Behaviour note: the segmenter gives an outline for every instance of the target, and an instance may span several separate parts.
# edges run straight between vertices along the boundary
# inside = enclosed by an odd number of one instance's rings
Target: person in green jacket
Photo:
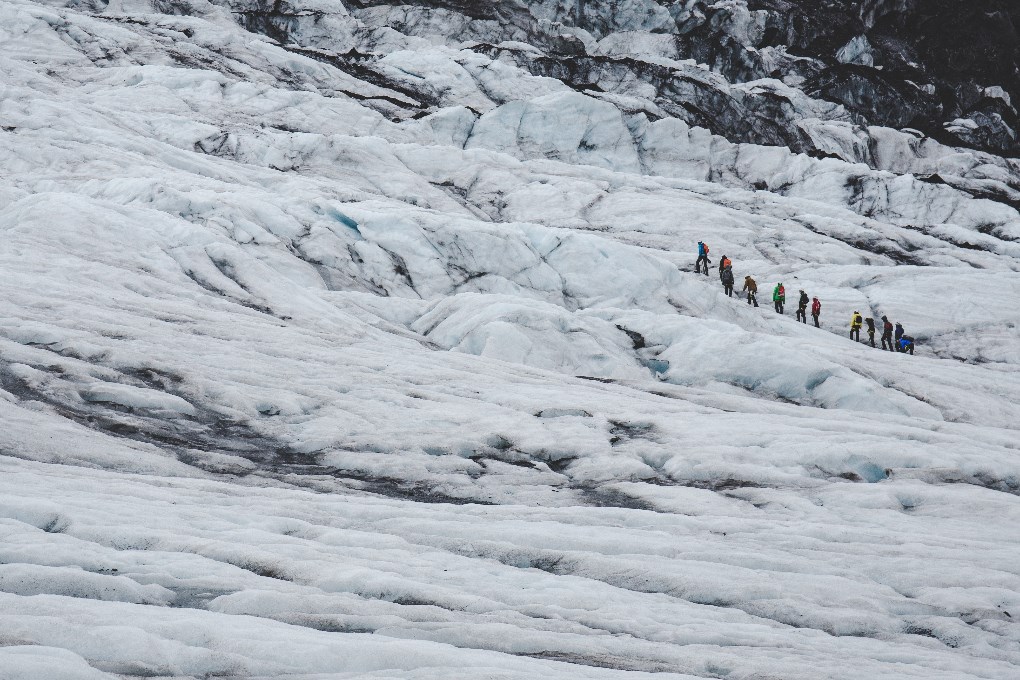
[[[778,283],[774,289],[773,294],[773,299],[776,311],[781,314],[784,313],[783,309],[785,302],[785,289],[782,283]]]

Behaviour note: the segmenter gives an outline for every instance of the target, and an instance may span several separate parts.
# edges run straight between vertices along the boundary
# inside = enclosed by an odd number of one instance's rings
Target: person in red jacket
[[[817,328],[821,326],[819,326],[819,319],[821,308],[821,304],[818,298],[814,296],[811,308],[811,314],[813,318],[815,327]]]
[[[881,337],[882,347],[883,350],[895,351],[895,348],[892,335],[893,333],[893,324],[889,321],[887,317],[883,315],[881,318],[883,322],[883,333]]]

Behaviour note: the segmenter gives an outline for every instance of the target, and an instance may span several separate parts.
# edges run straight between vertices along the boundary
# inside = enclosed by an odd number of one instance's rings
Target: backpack
[[[780,298],[785,298],[785,290],[784,286],[780,285],[778,288],[778,294]]]
[[[852,321],[854,326],[859,327],[861,326],[863,322],[863,317],[859,314],[855,314]]]
[[[821,305],[820,301],[816,300],[815,300],[812,306],[812,314],[816,314],[814,315],[820,314]]]

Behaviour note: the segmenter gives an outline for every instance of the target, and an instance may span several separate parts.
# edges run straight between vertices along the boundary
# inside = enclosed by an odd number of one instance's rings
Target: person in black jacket
[[[807,306],[810,301],[809,297],[804,290],[800,290],[800,295],[798,305],[798,309],[796,315],[797,319],[803,323],[806,323],[807,313]]]
[[[872,347],[876,347],[875,338],[875,334],[876,330],[874,318],[869,317],[865,319],[865,323],[867,327],[868,339]]]
[[[727,267],[722,271],[721,278],[725,294],[730,297],[733,297],[734,277],[731,267]]]

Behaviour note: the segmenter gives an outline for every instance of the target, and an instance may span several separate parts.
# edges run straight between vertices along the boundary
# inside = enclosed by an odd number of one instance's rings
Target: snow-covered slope
[[[797,69],[838,67],[762,43],[773,11],[737,2],[567,1],[432,2],[58,1],[4,0],[0,15],[0,678],[533,678],[709,677],[714,678],[1017,678],[1020,665],[1020,167],[1020,162],[874,122],[808,87]],[[880,351],[846,338],[852,311],[899,320],[917,340],[916,356]],[[692,272],[698,239],[759,282],[761,308],[724,296],[716,278]],[[821,330],[792,319],[799,289],[822,299]],[[733,69],[733,59],[697,63],[717,45],[771,71]],[[786,316],[771,310],[770,290],[781,281],[789,292]],[[869,3],[876,15],[911,11],[912,3]],[[861,40],[839,57],[869,69]]]

